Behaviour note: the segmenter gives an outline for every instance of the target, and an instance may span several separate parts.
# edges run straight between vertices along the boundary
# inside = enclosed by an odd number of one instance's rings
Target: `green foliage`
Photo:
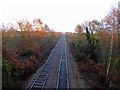
[[[11,78],[12,72],[12,67],[7,60],[2,59],[2,88],[4,89],[13,88],[14,87],[14,83]]]
[[[3,59],[2,62],[2,70],[6,72],[7,73],[9,74],[7,75],[11,75],[12,66],[10,65],[8,61]]]
[[[71,48],[72,53],[76,61],[82,61],[78,63],[81,63],[82,67],[82,68],[86,69],[84,68],[88,67],[86,71],[88,71],[89,75],[88,75],[92,80],[92,76],[91,72],[94,71],[100,73],[101,71],[101,76],[100,74],[96,74],[95,77],[97,79],[95,79],[98,83],[97,82],[97,86],[98,84],[104,87],[109,87],[109,83],[111,82],[111,87],[120,87],[120,63],[119,50],[120,50],[118,45],[119,45],[120,41],[119,43],[120,38],[116,35],[118,34],[114,32],[113,48],[111,62],[110,62],[111,64],[109,68],[110,70],[110,72],[108,76],[106,76],[106,72],[108,64],[108,61],[110,56],[109,51],[110,53],[110,43],[111,35],[109,31],[104,30],[102,31],[97,32],[94,34],[90,34],[89,30],[87,33],[86,33],[79,36],[75,34],[71,35],[73,36],[68,36],[70,40],[68,40]],[[88,70],[90,67],[88,64],[87,66],[82,65],[85,63],[88,62],[90,65],[91,59],[95,61],[97,60],[97,63],[94,63],[95,67],[93,68],[91,65],[91,69],[92,70]],[[100,66],[98,69],[99,64]],[[89,61],[90,59],[90,62],[87,61]],[[100,71],[98,70],[101,69]]]
[[[24,67],[20,67],[16,68],[10,64],[7,60],[2,60],[2,71],[6,72],[7,74],[8,72],[8,76],[15,75],[17,77],[21,77],[24,73]]]
[[[18,78],[22,77],[23,76],[25,72],[24,67],[20,67],[15,69],[14,70],[13,75],[17,77]]]
[[[98,58],[97,59],[100,50],[99,43],[99,38],[95,35],[91,35],[88,30],[86,34],[82,34],[81,36],[74,35],[73,39],[71,39],[71,42],[70,42],[73,48],[76,50],[77,54],[76,53],[75,57],[77,61],[81,60],[80,61],[86,57],[90,57],[88,58],[92,59],[97,62]]]
[[[90,58],[91,59],[95,61],[97,63],[98,62],[97,57],[97,52],[94,51],[99,51],[96,49],[99,49],[99,41],[96,36],[92,33],[91,34],[89,30],[88,32],[88,28],[86,26],[86,33],[85,34],[87,39],[88,45],[87,46],[87,50],[88,52],[87,53],[89,54]]]

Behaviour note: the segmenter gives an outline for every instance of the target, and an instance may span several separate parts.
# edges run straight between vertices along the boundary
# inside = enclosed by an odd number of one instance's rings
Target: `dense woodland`
[[[17,90],[22,88],[22,84],[24,84],[27,78],[34,73],[35,73],[38,68],[45,63],[46,60],[54,46],[61,35],[61,33],[59,32],[54,32],[53,30],[49,29],[48,25],[45,24],[44,26],[43,22],[39,19],[36,19],[31,22],[27,20],[21,20],[17,21],[18,27],[18,28],[12,26],[12,25],[8,27],[3,26],[2,31],[2,83],[3,89],[14,88],[18,88]]]
[[[75,29],[76,33],[67,33],[68,39],[68,41],[70,45],[72,54],[73,54],[75,60],[76,60],[80,73],[82,73],[84,76],[87,82],[91,87],[100,88],[106,88],[110,87],[111,88],[120,88],[120,48],[120,30],[119,25],[120,27],[120,22],[118,19],[118,9],[116,8],[112,8],[112,9],[107,16],[100,21],[95,20],[95,19],[91,21],[87,21],[81,24],[77,25]]]

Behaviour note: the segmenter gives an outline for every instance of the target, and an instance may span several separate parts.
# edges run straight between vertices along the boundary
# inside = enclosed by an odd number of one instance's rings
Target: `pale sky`
[[[76,24],[79,24],[87,20],[97,19],[99,20],[103,19],[112,6],[116,5],[119,0],[0,0],[0,23],[3,22],[15,22],[15,19],[27,19],[31,20],[35,18],[39,18],[51,28],[52,28],[56,31],[64,31],[62,32],[69,31],[74,31]]]

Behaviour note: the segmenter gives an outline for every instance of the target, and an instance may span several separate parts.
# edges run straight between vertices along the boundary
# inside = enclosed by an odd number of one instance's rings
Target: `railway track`
[[[58,70],[57,84],[56,88],[58,89],[63,88],[68,88],[69,84],[68,86],[68,76],[67,63],[66,44],[65,35],[61,36],[61,37],[57,43],[55,47],[51,52],[51,53],[43,67],[39,72],[37,76],[33,81],[29,88],[29,90],[34,90],[38,89],[36,90],[41,90],[45,89],[45,85],[48,79],[49,74],[55,61],[56,59],[57,61],[57,58],[60,54],[59,72]],[[61,52],[61,54],[59,53],[57,52]]]
[[[60,90],[61,88],[65,89],[69,89],[68,77],[68,73],[67,60],[67,53],[66,49],[67,51],[66,47],[67,49],[66,44],[65,35],[64,37],[64,41],[62,46],[61,55],[59,67],[58,78],[57,85],[57,89]]]
[[[46,62],[43,67],[40,71],[36,78],[35,78],[33,82],[29,88],[29,90],[43,89],[44,89],[44,87],[46,83],[47,79],[51,69],[55,59],[57,55],[57,53],[59,50],[61,46],[62,40],[62,36],[59,41],[57,43],[55,47],[52,51]]]

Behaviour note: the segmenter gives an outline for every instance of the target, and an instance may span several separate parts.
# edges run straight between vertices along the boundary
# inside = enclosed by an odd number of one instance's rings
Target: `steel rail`
[[[57,84],[57,88],[55,89],[60,90],[61,88],[65,89],[69,89],[68,77],[68,73],[67,60],[67,53],[66,49],[67,51],[66,42],[65,36],[64,34],[63,41],[64,41],[62,46],[61,55],[59,66],[58,77]]]
[[[43,89],[48,77],[50,72],[53,65],[54,59],[55,61],[55,56],[57,55],[57,51],[59,48],[61,44],[59,43],[62,43],[62,36],[57,43],[55,47],[52,51],[50,55],[44,65],[43,68],[42,67],[39,73],[35,79],[34,80],[29,89],[30,90],[39,89]]]

